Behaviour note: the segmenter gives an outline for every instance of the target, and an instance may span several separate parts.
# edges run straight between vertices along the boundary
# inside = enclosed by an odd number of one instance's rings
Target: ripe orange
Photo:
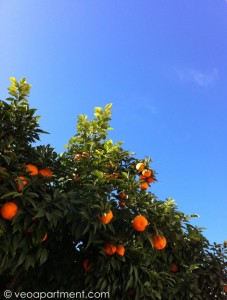
[[[109,255],[113,255],[115,253],[117,249],[115,245],[114,244],[110,242],[111,243],[108,243],[104,245],[105,251],[106,254]]]
[[[136,164],[136,170],[138,171],[142,171],[146,168],[145,167],[143,163],[140,163]]]
[[[120,193],[120,198],[123,199],[127,196],[126,195],[124,191]]]
[[[142,175],[146,177],[144,178],[146,178],[150,177],[152,173],[151,170],[145,169],[144,171],[143,169]]]
[[[26,169],[30,174],[28,175],[32,176],[36,176],[38,173],[38,169],[35,165],[31,164],[27,164],[25,167]]]
[[[82,154],[79,153],[75,155],[74,158],[75,160],[79,160],[82,159]]]
[[[109,212],[102,216],[99,216],[99,218],[104,224],[108,224],[112,219],[113,218],[113,214],[111,210]]]
[[[147,182],[145,182],[140,185],[141,190],[146,190],[149,186]]]
[[[179,268],[178,265],[174,262],[170,264],[172,265],[169,267],[171,267],[171,271],[175,273],[176,271],[177,273]]]
[[[154,235],[152,239],[153,245],[155,249],[160,250],[164,249],[166,247],[167,241],[165,237],[160,235]]]
[[[83,267],[86,272],[90,272],[93,267],[93,263],[91,261],[90,263],[88,259],[85,259],[83,262]]]
[[[27,184],[27,181],[25,177],[21,176],[19,176],[18,179],[19,179],[23,182],[19,182],[17,179],[17,187],[19,192],[23,191],[22,190],[22,187]]]
[[[125,248],[121,245],[117,245],[116,248],[116,253],[121,256],[124,256],[125,252]]]
[[[227,293],[227,285],[225,285],[223,286],[225,293]]]
[[[146,179],[146,182],[149,183],[153,183],[154,182],[154,178],[152,177],[150,177]]]
[[[45,242],[48,236],[48,234],[46,232],[42,240],[42,243],[44,240]]]
[[[17,214],[18,210],[18,205],[16,203],[12,202],[8,202],[4,204],[3,205],[1,208],[1,215],[4,219],[9,220],[10,220]]]
[[[39,170],[39,174],[40,174],[44,177],[53,177],[53,174],[50,168],[46,167],[48,168],[41,169]]]
[[[145,231],[147,224],[148,226],[148,221],[144,216],[140,215],[136,216],[133,220],[132,224],[133,228],[137,231]]]
[[[139,178],[141,180],[143,180],[147,178],[143,175],[140,175]]]

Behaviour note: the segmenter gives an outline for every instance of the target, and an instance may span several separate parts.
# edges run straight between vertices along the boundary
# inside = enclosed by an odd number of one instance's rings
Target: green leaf
[[[42,248],[40,255],[39,261],[40,265],[41,265],[47,261],[48,256],[48,252],[46,248]]]

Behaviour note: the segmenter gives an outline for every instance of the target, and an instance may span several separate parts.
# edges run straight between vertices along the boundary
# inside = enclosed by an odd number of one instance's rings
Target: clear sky
[[[136,157],[152,156],[153,167],[158,173],[158,181],[151,189],[162,200],[168,197],[174,198],[180,210],[188,214],[197,213],[201,216],[192,223],[207,228],[204,233],[209,240],[221,243],[227,238],[227,48],[227,0],[221,0],[136,0],[68,0],[64,1],[48,0],[0,0],[0,98],[5,99],[10,75],[17,78],[26,77],[28,82],[33,85],[30,100],[32,106],[38,109],[38,114],[42,115],[41,126],[52,134],[42,137],[42,144],[50,143],[60,153],[70,137],[75,133],[76,118],[78,114],[87,114],[92,117],[94,106],[103,106],[108,103],[113,103],[113,118],[111,124],[114,129],[110,136],[115,141],[124,141],[124,148],[136,152]]]

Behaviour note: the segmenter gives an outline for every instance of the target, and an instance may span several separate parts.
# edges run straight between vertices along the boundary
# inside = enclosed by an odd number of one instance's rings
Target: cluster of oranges
[[[27,164],[25,167],[30,176],[35,176],[39,174],[43,176],[43,177],[47,177],[49,178],[53,177],[53,174],[50,168],[46,167],[47,168],[38,169],[35,165],[31,164]],[[17,183],[18,191],[21,192],[24,186],[28,183],[27,179],[23,176],[19,176],[16,181],[17,181]]]
[[[7,220],[10,220],[17,214],[18,210],[18,205],[15,203],[10,201],[2,205],[1,210],[0,212],[2,217]],[[52,171],[48,168],[41,169],[39,170],[36,166],[31,164],[27,164],[26,166],[26,170],[28,171],[30,176],[35,176],[39,174],[45,177],[51,177],[53,176]],[[17,183],[17,187],[19,192],[21,192],[23,188],[23,186],[27,184],[28,183],[27,179],[23,176],[19,176],[16,181]]]
[[[112,256],[113,255],[116,253],[121,256],[124,256],[125,252],[125,250],[124,246],[120,245],[115,245],[115,244],[111,242],[104,244],[104,248],[106,255]]]
[[[75,160],[78,161],[84,158],[90,158],[90,156],[89,152],[85,151],[81,153],[77,153],[74,157]]]
[[[152,170],[148,169],[146,169],[145,165],[143,163],[140,163],[136,164],[136,169],[139,173],[139,178],[141,181],[140,187],[142,191],[148,189],[149,185],[149,184],[154,182],[154,176]]]
[[[126,204],[125,200],[127,196],[125,192],[123,191],[122,191],[119,196],[119,205],[121,206],[125,206]]]
[[[18,204],[12,201],[8,201],[1,206],[0,213],[1,217],[5,219],[6,220],[11,220],[17,215],[19,208]],[[38,169],[35,165],[31,164],[27,164],[25,167],[30,176],[35,176],[39,174],[44,177],[48,177],[49,178],[53,177],[53,174],[50,168],[46,167],[47,168]],[[21,192],[24,186],[28,183],[28,179],[23,176],[18,176],[16,180],[18,191]],[[42,242],[46,240],[48,236],[46,232],[42,240]]]
[[[149,223],[146,217],[145,217],[141,215],[137,215],[139,216],[135,216],[132,222],[132,226],[136,231],[141,232],[145,231]],[[166,247],[167,241],[165,237],[161,235],[154,235],[152,239],[152,243],[155,249],[160,250],[164,249]],[[108,224],[112,219],[113,218],[113,214],[111,210],[101,216],[99,216],[99,218],[104,224]],[[106,248],[105,246],[105,252],[107,255],[111,255],[117,252],[117,247],[112,243],[107,243],[108,247]],[[124,255],[124,250],[123,253],[122,255]]]
[[[139,215],[133,218],[132,225],[135,230],[141,232],[145,231],[146,227],[148,226],[148,222],[147,218],[141,215]],[[154,248],[158,250],[161,250],[165,248],[167,243],[167,241],[165,237],[161,235],[154,235],[152,239],[152,243]]]

